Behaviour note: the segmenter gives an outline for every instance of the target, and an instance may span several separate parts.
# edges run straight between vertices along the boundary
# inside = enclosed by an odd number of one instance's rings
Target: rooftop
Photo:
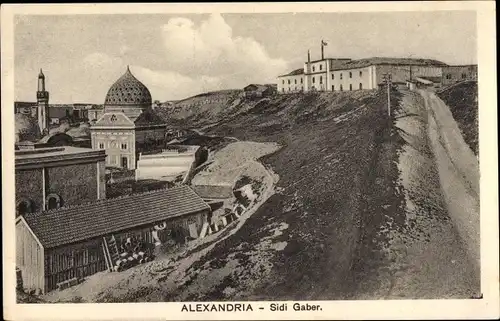
[[[413,58],[404,58],[382,57],[373,57],[367,58],[347,61],[340,65],[335,66],[330,70],[340,70],[347,69],[360,68],[369,66],[374,65],[400,65],[407,66],[411,65],[420,66],[448,66],[445,63],[440,61],[431,59]]]
[[[211,208],[188,186],[179,187],[129,195],[111,199],[106,199],[87,204],[57,209],[40,213],[30,214],[23,216],[29,226],[45,248],[50,248],[94,238],[140,226],[158,223],[170,218],[197,213]]]
[[[304,74],[304,72],[303,68],[299,68],[301,69],[297,69],[287,74],[281,75],[279,77],[287,76],[291,76]]]
[[[36,148],[34,143],[34,148],[30,149],[15,150],[15,165],[35,164],[42,167],[42,163],[66,160],[84,159],[105,158],[105,150],[95,150],[88,148],[82,148],[69,146]]]

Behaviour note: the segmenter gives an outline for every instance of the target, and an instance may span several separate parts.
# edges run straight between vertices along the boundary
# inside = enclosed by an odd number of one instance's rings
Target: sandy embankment
[[[379,290],[378,295],[387,299],[406,298],[434,299],[439,298],[467,298],[476,293],[479,285],[479,277],[467,252],[467,246],[450,218],[449,211],[441,187],[440,177],[428,136],[428,116],[423,100],[417,93],[404,92],[400,114],[396,116],[396,127],[405,142],[399,155],[398,166],[400,174],[398,183],[404,191],[406,217],[403,230],[390,230],[390,244],[386,250],[390,261],[388,268],[388,284]]]
[[[471,149],[465,142],[448,106],[433,93],[422,91],[429,114],[429,135],[436,158],[439,171],[439,176],[450,215],[467,245],[469,254],[473,259],[478,270],[480,263],[479,196],[479,167],[478,160]]]

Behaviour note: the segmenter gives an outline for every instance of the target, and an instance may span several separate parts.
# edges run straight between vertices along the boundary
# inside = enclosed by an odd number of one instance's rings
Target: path
[[[422,97],[417,93],[404,91],[400,111],[396,118],[396,128],[405,142],[398,161],[400,176],[399,183],[404,190],[406,219],[404,229],[399,231],[391,230],[391,241],[387,251],[390,261],[384,273],[388,280],[386,286],[380,289],[378,294],[386,299],[401,298],[468,298],[479,291],[479,274],[468,252],[468,240],[463,238],[459,229],[451,218],[457,215],[455,207],[448,207],[447,190],[440,187],[443,183],[462,185],[451,167],[444,173],[442,162],[443,155],[440,150],[435,154],[435,137],[438,130],[452,135],[456,134],[447,127],[436,127],[433,115],[436,108],[441,117],[443,106],[438,104],[428,92],[422,92]],[[462,190],[455,192],[454,197],[465,199],[459,194]],[[442,175],[449,175],[444,181],[440,179]]]
[[[479,167],[478,160],[471,149],[465,142],[458,126],[454,119],[448,106],[433,93],[425,91],[419,91],[424,98],[426,107],[429,113],[429,134],[436,158],[441,184],[451,217],[456,225],[462,237],[467,244],[470,256],[474,259],[477,268],[479,268],[480,261],[479,240],[480,242],[479,223]]]

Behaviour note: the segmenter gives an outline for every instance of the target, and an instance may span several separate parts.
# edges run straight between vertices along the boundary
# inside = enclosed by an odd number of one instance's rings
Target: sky
[[[213,90],[241,88],[251,83],[275,83],[278,75],[302,67],[310,48],[312,60],[320,58],[320,43],[323,38],[328,44],[325,48],[325,56],[357,59],[376,56],[432,58],[451,64],[477,64],[476,13],[471,11],[448,11],[422,12],[320,13],[197,14],[59,15],[24,15],[15,17],[14,38],[15,100],[36,101],[37,76],[41,67],[46,77],[46,86],[50,94],[50,103],[103,103],[108,89],[125,71],[128,64],[134,75],[148,87],[154,100],[164,101],[182,99],[200,93]]]

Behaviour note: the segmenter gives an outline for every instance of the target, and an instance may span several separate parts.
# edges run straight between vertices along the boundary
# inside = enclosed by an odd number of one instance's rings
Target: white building
[[[356,60],[345,58],[326,58],[318,60],[305,62],[303,68],[295,70],[287,74],[279,76],[277,83],[278,93],[286,93],[314,91],[344,91],[377,89],[379,85],[383,83],[383,75],[386,73],[391,73],[393,82],[404,84],[415,77],[428,78],[431,80],[440,82],[442,75],[442,69],[446,64],[437,60],[425,59],[395,58],[388,58],[375,57]]]

